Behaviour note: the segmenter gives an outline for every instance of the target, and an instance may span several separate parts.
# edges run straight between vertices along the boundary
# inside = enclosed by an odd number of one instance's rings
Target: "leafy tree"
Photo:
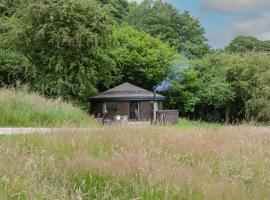
[[[2,87],[8,85],[16,86],[19,83],[27,83],[34,79],[35,73],[35,68],[26,57],[18,53],[9,51],[7,50],[0,50],[0,87]]]
[[[118,22],[122,22],[125,16],[128,14],[129,10],[129,2],[128,4],[127,0],[99,0],[102,4],[107,5],[110,7],[110,11],[112,15]]]
[[[212,83],[208,86],[202,85],[206,90],[208,90],[222,80],[223,86],[218,89],[213,89],[216,91],[216,95],[209,95],[215,97],[211,100],[216,103],[220,103],[218,99],[224,99],[222,104],[226,106],[221,110],[219,109],[220,114],[225,113],[227,118],[231,121],[251,120],[252,119],[256,121],[268,121],[270,118],[270,110],[269,106],[270,100],[270,90],[269,86],[270,82],[270,58],[267,53],[263,53],[249,52],[250,53],[236,54],[219,53],[206,56],[206,57],[199,61],[197,68],[203,75],[202,77]],[[208,78],[209,74],[217,74],[218,76],[213,76]],[[202,92],[207,96],[209,96],[207,92]],[[206,113],[210,113],[209,109]],[[214,78],[218,77],[218,80]],[[224,91],[228,91],[225,94]]]
[[[153,36],[158,37],[163,41],[168,43],[172,46],[176,48],[178,52],[190,58],[201,57],[210,50],[206,43],[206,39],[204,35],[204,30],[201,26],[198,20],[193,17],[186,11],[184,13],[180,13],[177,9],[170,4],[161,0],[146,0],[140,4],[134,4],[130,7],[130,11],[126,19],[127,22],[138,29],[143,30]]]
[[[185,64],[185,68],[181,70],[173,70],[175,74],[171,81],[170,98],[173,103],[171,106],[176,107],[180,110],[180,113],[186,115],[208,120],[221,120],[225,114],[226,105],[231,102],[234,98],[234,93],[229,83],[226,82],[226,78],[215,68],[211,68],[201,61],[197,62],[197,61],[190,62],[190,61]],[[181,68],[182,63],[176,67]]]
[[[25,54],[37,68],[37,74],[36,79],[32,86],[33,89],[49,96],[61,96],[67,99],[75,99],[88,104],[89,97],[96,93],[96,89],[99,84],[105,87],[110,86],[114,81],[118,80],[116,64],[110,49],[112,45],[112,40],[111,35],[114,28],[114,22],[107,13],[106,9],[102,7],[95,1],[91,0],[87,1],[79,0],[67,0],[51,1],[41,0],[28,5],[27,9],[16,12],[16,15],[6,21],[6,24],[12,25],[7,27],[8,32],[2,34],[6,40],[10,42],[18,50]],[[16,36],[17,40],[10,40]]]
[[[246,93],[248,94],[245,103],[245,111],[247,120],[263,121],[269,121],[270,119],[270,61],[270,57],[268,53],[248,53],[243,56],[243,58],[245,65],[242,70],[241,76],[241,80],[247,84],[246,89],[247,87]]]
[[[177,52],[156,38],[154,38],[150,35],[142,31],[138,31],[129,26],[125,26],[114,32],[114,37],[117,43],[118,48],[115,50],[118,57],[118,64],[122,71],[123,77],[122,81],[128,81],[148,89],[152,89],[152,87],[160,82],[167,75],[170,64],[177,56]]]
[[[171,103],[175,104],[174,105],[173,107],[177,107],[179,110],[181,114],[185,114],[194,112],[198,103],[200,102],[200,99],[198,95],[198,92],[202,83],[202,81],[199,76],[197,72],[193,69],[185,69],[182,74],[178,74],[184,77],[184,81],[180,82],[176,80],[172,80],[171,85],[172,83],[170,94],[171,92],[170,97]]]
[[[252,51],[257,51],[266,52],[270,51],[270,41],[263,41],[259,40],[255,37],[249,36],[238,36],[230,42],[230,43],[225,49],[230,52],[245,53],[243,52]]]

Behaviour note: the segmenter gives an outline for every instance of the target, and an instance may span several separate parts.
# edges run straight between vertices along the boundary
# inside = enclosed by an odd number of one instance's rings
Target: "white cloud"
[[[263,13],[259,15],[251,15],[244,17],[238,17],[234,18],[230,21],[223,25],[222,29],[216,30],[212,32],[211,33],[208,38],[210,43],[211,44],[212,44],[214,48],[222,48],[230,43],[231,40],[240,35],[249,36],[253,36],[261,40],[270,40],[270,13]]]
[[[270,13],[262,13],[262,14],[254,16],[244,17],[238,18],[231,22],[232,29],[235,36],[238,35],[251,35],[256,37],[262,40],[270,40]]]
[[[206,12],[212,11],[216,12],[220,14],[222,13],[226,15],[220,15],[225,17],[230,16],[225,23],[223,21],[222,29],[213,31],[209,38],[209,42],[218,48],[225,46],[234,38],[239,35],[252,36],[256,37],[261,40],[270,40],[270,0],[202,0],[202,6]]]
[[[260,9],[269,9],[270,7],[270,0],[202,0],[202,3],[203,7],[209,10],[220,12],[235,12],[248,11],[252,11]]]

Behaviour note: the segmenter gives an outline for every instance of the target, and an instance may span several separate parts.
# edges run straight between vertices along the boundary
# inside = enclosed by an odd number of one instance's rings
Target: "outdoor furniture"
[[[115,117],[114,115],[114,120],[117,121],[121,121],[121,115],[116,115]]]
[[[122,116],[121,117],[121,122],[124,123],[128,123],[128,116],[126,115]]]
[[[102,122],[103,120],[103,125],[111,125],[112,121],[112,119],[110,118],[103,118]]]

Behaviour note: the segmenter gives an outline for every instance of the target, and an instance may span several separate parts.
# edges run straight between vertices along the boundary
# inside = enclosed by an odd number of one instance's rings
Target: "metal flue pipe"
[[[154,85],[153,90],[154,95],[153,110],[153,124],[156,124],[157,114],[157,109],[156,94],[156,88]]]

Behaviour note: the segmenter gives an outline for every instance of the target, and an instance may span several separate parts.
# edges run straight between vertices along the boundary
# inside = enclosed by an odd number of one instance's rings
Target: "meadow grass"
[[[0,89],[0,127],[57,127],[68,126],[79,127],[84,126],[91,127],[97,125],[94,120],[86,113],[77,108],[70,104],[63,102],[59,100],[55,100],[47,99],[36,94],[31,94],[26,92],[20,91],[16,91],[13,89]]]
[[[219,199],[243,199],[258,200],[269,199],[270,193],[270,128],[264,127],[242,126],[235,127],[231,126],[223,126],[216,130],[205,128],[173,129],[169,127],[157,127],[151,126],[133,127],[113,126],[99,129],[95,129],[80,133],[75,133],[68,130],[51,134],[40,134],[5,136],[0,138],[0,199],[147,199],[178,199],[182,200]]]
[[[196,128],[210,128],[217,129],[221,127],[221,124],[217,123],[201,121],[197,120],[191,120],[184,118],[180,118],[179,121],[174,127],[183,129]]]

